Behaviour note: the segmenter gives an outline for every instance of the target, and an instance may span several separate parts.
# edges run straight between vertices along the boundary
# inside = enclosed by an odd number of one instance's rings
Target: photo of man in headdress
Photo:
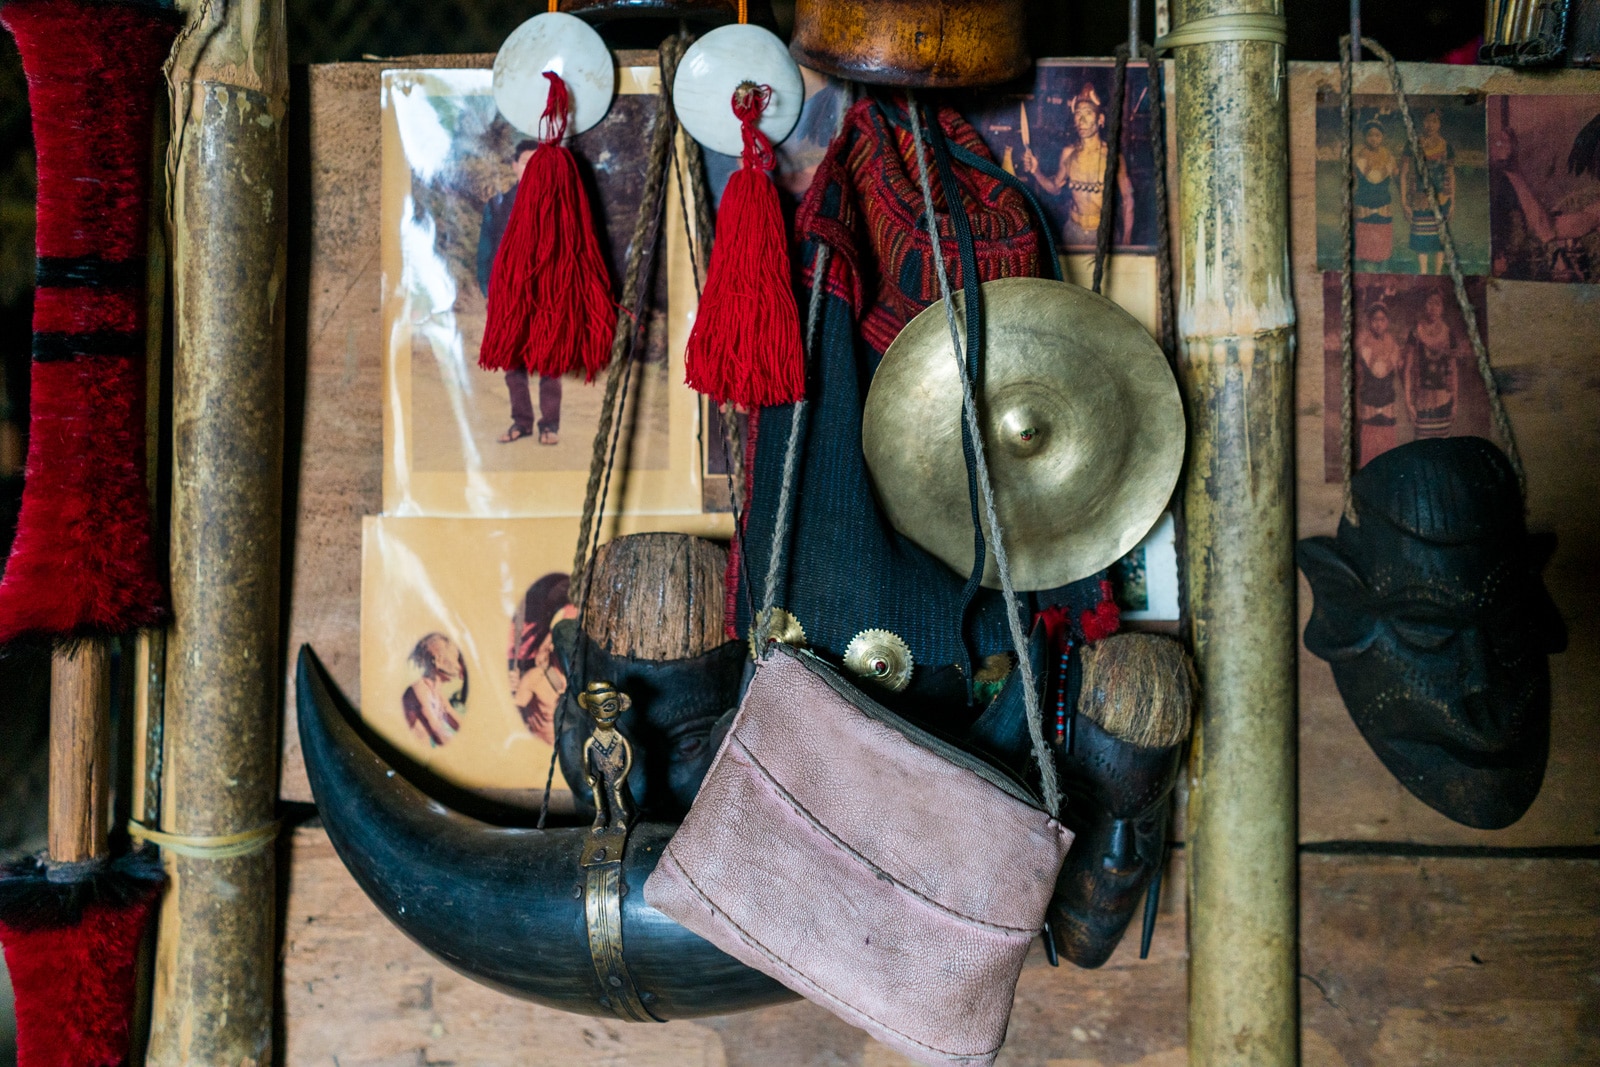
[[[1104,183],[1108,146],[1105,135],[1106,117],[1105,105],[1092,84],[1085,82],[1068,103],[1076,139],[1061,149],[1054,172],[1045,173],[1031,147],[1024,147],[1023,170],[1043,192],[1053,195],[1065,194],[1067,208],[1061,238],[1067,247],[1094,246],[1098,238],[1104,202]],[[1112,240],[1126,243],[1132,231],[1134,212],[1133,188],[1126,169],[1120,166],[1117,171],[1118,194],[1116,207],[1117,217]]]
[[[1494,249],[1493,272],[1496,277],[1524,280],[1581,283],[1600,282],[1600,111],[1593,96],[1500,96],[1490,101],[1491,218]]]
[[[1106,203],[1105,181],[1114,72],[1112,62],[1043,60],[1036,65],[1032,90],[1020,95],[984,95],[962,110],[1003,168],[1029,186],[1035,193],[1062,252],[1093,253]],[[1157,186],[1151,142],[1152,96],[1148,69],[1144,63],[1130,63],[1126,69],[1111,245],[1121,251],[1151,252],[1156,245],[1155,202]]]

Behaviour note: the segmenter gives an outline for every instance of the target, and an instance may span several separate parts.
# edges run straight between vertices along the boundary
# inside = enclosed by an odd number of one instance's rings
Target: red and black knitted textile
[[[796,214],[796,236],[811,247],[803,274],[809,291],[816,247],[825,245],[830,251],[826,292],[849,303],[861,339],[879,357],[909,320],[941,298],[909,130],[890,122],[872,97],[856,102],[833,139]],[[1040,275],[1041,245],[1036,221],[1021,193],[969,166],[956,167],[956,181],[971,224],[980,281]],[[750,412],[746,459],[745,537],[733,540],[726,572],[726,626],[731,639],[742,631],[739,575],[745,550],[758,557],[755,590],[765,575],[766,545],[754,546],[751,531],[751,515],[775,507],[775,502],[755,499],[768,486],[757,465],[761,410]],[[941,181],[931,182],[950,286],[958,292],[962,284],[962,267]],[[940,107],[936,118],[949,142],[989,160],[993,157],[972,126],[952,107]],[[886,105],[899,114],[906,110],[902,99]]]
[[[165,609],[164,582],[154,554],[145,475],[145,261],[152,116],[163,63],[182,19],[177,12],[152,5],[88,0],[9,0],[0,11],[0,20],[15,36],[28,80],[38,172],[37,245],[30,436],[19,528],[0,585],[0,644],[25,636],[58,639],[126,632],[161,622]]]
[[[940,298],[910,132],[887,121],[882,110],[870,98],[854,104],[828,150],[797,213],[795,227],[800,240],[825,245],[830,249],[828,291],[848,301],[857,317],[861,336],[876,353],[882,354],[908,321]],[[1036,221],[1021,193],[971,167],[956,167],[956,181],[971,224],[980,280],[1039,276],[1041,250]],[[958,292],[963,283],[953,224],[946,208],[942,183],[931,183],[951,289]],[[936,118],[950,143],[989,159],[992,155],[969,123],[950,107],[940,107]]]
[[[129,1062],[131,1019],[135,1001],[137,950],[151,920],[164,879],[153,850],[144,850],[59,883],[51,880],[49,869],[30,858],[0,873],[0,937],[15,993],[18,1067],[121,1067]]]

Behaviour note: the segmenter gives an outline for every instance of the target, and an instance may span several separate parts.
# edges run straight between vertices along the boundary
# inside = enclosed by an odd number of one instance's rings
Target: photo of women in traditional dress
[[[1450,436],[1454,425],[1460,380],[1459,363],[1465,348],[1470,348],[1445,319],[1445,294],[1435,291],[1427,294],[1422,314],[1407,337],[1403,350],[1406,408],[1417,438]]]
[[[1394,254],[1394,210],[1395,188],[1400,172],[1399,165],[1386,144],[1382,123],[1373,118],[1364,125],[1361,143],[1352,151],[1356,185],[1353,194],[1354,234],[1354,256],[1357,271],[1378,271]]]
[[[1440,219],[1435,215],[1423,177],[1432,182],[1443,218],[1449,225],[1463,274],[1486,274],[1489,267],[1489,186],[1484,97],[1472,95],[1421,95],[1407,98],[1425,167],[1419,171],[1398,104],[1391,94],[1358,94],[1352,98],[1352,188],[1344,186],[1344,130],[1337,93],[1319,95],[1316,116],[1316,202],[1318,267],[1326,271],[1343,269],[1345,228],[1341,215],[1348,208],[1353,231],[1353,265],[1359,273],[1447,275]]]
[[[1497,278],[1572,283],[1600,283],[1600,105],[1593,96],[1503,96],[1490,99],[1490,163],[1492,182],[1493,273]]]
[[[1356,415],[1359,431],[1357,442],[1357,461],[1359,466],[1395,446],[1402,363],[1401,347],[1390,332],[1390,318],[1387,306],[1380,302],[1366,308],[1354,346],[1357,359]]]
[[[1355,279],[1352,336],[1354,378],[1352,404],[1354,461],[1357,470],[1385,451],[1419,438],[1451,436],[1493,436],[1488,396],[1479,372],[1470,337],[1449,275],[1358,274]],[[1324,272],[1324,404],[1323,408],[1325,481],[1336,482],[1343,478],[1342,372],[1340,274]],[[1467,277],[1464,283],[1487,346],[1486,282],[1482,277]]]
[[[577,609],[570,601],[570,580],[567,574],[551,573],[541,577],[528,588],[512,620],[509,656],[509,681],[514,703],[529,731],[549,744],[554,744],[554,717],[557,706],[567,687],[567,678],[558,656],[554,655],[554,628],[557,622],[577,617]]]
[[[444,746],[459,732],[466,707],[468,685],[467,668],[461,651],[450,638],[435,631],[420,639],[411,652],[409,662],[422,673],[404,692],[401,703],[407,726],[412,735],[432,748]]]
[[[1409,249],[1418,256],[1418,274],[1439,274],[1444,272],[1444,250],[1440,233],[1441,221],[1448,222],[1453,219],[1455,203],[1455,148],[1441,135],[1442,115],[1437,109],[1428,111],[1422,118],[1419,143],[1426,170],[1420,169],[1414,157],[1409,157],[1401,172],[1403,198],[1410,221]]]
[[[1003,169],[1019,178],[1035,193],[1064,253],[1094,252],[1106,199],[1104,184],[1112,101],[1112,63],[1042,60],[1036,65],[1032,90],[1022,94],[984,94],[962,109]],[[1113,247],[1127,251],[1152,251],[1155,245],[1155,174],[1150,139],[1151,96],[1148,69],[1142,62],[1127,66],[1112,236]]]

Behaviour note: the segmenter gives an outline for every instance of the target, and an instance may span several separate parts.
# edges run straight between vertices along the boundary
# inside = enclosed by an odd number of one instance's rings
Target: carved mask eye
[[[1416,613],[1399,613],[1388,619],[1389,626],[1406,645],[1421,651],[1433,651],[1443,648],[1458,632],[1458,627],[1435,617]]]

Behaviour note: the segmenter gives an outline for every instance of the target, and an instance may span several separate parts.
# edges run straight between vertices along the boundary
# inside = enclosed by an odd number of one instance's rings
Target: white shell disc
[[[758,125],[775,146],[787,137],[798,121],[804,100],[804,85],[800,70],[779,38],[766,29],[751,24],[732,24],[710,31],[693,44],[681,61],[673,85],[673,106],[684,129],[706,149],[727,155],[740,156],[743,144],[741,126],[732,109],[733,92],[746,81],[771,87],[772,94]]]
[[[613,56],[599,34],[584,21],[569,14],[548,12],[529,18],[506,38],[493,64],[493,94],[498,111],[518,130],[531,137],[540,137],[540,120],[547,102],[549,82],[542,75],[551,70],[565,81],[571,97],[572,111],[567,134],[582,133],[602,121],[612,104],[616,77]]]

